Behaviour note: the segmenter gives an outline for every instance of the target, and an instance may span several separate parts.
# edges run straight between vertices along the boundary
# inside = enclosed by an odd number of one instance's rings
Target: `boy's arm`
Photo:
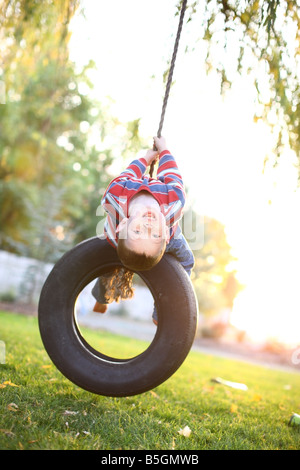
[[[147,167],[147,161],[143,158],[133,160],[130,164],[125,170],[121,172],[119,176],[113,179],[108,186],[105,191],[103,198],[105,198],[107,194],[114,188],[114,192],[121,188],[125,186],[127,181],[132,180],[136,178],[139,179],[143,176],[145,172]]]
[[[125,170],[121,172],[120,176],[118,177],[114,180],[113,181],[121,179],[127,179],[136,178],[140,179],[144,174],[146,170],[147,166],[147,163],[144,157],[133,161],[130,164]]]
[[[162,137],[154,137],[154,142],[155,146],[159,152],[159,163],[157,173],[157,178],[165,184],[174,186],[176,189],[179,195],[185,197],[184,187],[182,177],[175,160],[169,151],[167,145],[165,138],[161,136]]]
[[[127,181],[135,179],[141,179],[144,175],[148,166],[151,164],[152,160],[155,160],[158,156],[158,151],[148,150],[145,156],[141,158],[133,160],[130,164],[119,176],[113,179],[105,191],[104,198],[108,191],[110,191],[116,184],[120,189],[120,186],[125,186]]]
[[[185,193],[184,186],[181,174],[174,158],[168,150],[163,150],[159,156],[159,163],[157,173],[157,178],[164,183],[174,190],[183,206],[185,202]]]
[[[157,178],[161,181],[167,184],[170,183],[178,183],[183,189],[183,182],[181,174],[176,163],[175,159],[169,151],[170,150],[165,150],[160,153],[159,158],[159,163],[157,171]]]

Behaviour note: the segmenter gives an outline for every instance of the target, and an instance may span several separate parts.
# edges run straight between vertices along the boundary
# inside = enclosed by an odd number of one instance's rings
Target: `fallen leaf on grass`
[[[89,436],[91,433],[87,431],[82,431],[82,435],[83,434],[87,436]],[[75,435],[76,438],[80,436],[80,432],[77,432]]]
[[[152,390],[150,390],[150,394],[155,398],[160,398],[158,394]]]
[[[10,411],[14,411],[14,412],[18,411],[19,408],[17,407],[19,406],[14,403],[10,403],[7,407],[8,410]]]
[[[236,413],[238,409],[238,406],[236,404],[232,404],[230,408],[230,412],[232,413]]]
[[[13,383],[9,380],[8,381],[4,381],[3,384],[4,385],[8,385],[14,387],[18,387],[20,386]]]
[[[0,432],[8,436],[9,437],[13,437],[15,435],[12,431],[5,429],[0,429]]]
[[[254,394],[252,398],[252,401],[257,401],[257,402],[262,400],[262,396],[258,394]]]
[[[185,437],[189,437],[192,431],[191,430],[188,426],[183,427],[185,428],[179,430],[178,433],[179,434],[184,436]]]
[[[241,390],[247,391],[248,389],[247,385],[240,383],[228,381],[218,377],[211,379],[211,381],[219,384],[227,386],[233,388]]]
[[[4,381],[1,385],[0,383],[0,389],[2,389],[6,387],[7,385],[9,386],[16,387],[20,387],[20,386],[13,383],[9,380],[8,381]]]
[[[76,415],[79,413],[75,411],[71,411],[65,410],[66,411],[62,414],[65,415]]]

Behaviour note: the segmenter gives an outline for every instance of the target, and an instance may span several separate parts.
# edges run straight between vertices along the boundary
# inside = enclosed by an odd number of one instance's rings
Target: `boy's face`
[[[166,224],[164,215],[157,209],[151,206],[147,207],[144,206],[137,210],[128,218],[123,219],[117,230],[120,238],[125,238],[128,248],[138,253],[144,253],[149,256],[154,256],[161,250],[162,244],[169,242],[169,230]]]

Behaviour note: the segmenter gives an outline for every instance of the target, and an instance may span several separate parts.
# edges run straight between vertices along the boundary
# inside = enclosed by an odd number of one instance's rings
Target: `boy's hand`
[[[158,156],[158,152],[157,150],[153,150],[149,149],[146,154],[144,158],[146,160],[147,164],[147,166],[151,165],[152,162],[156,160]]]
[[[154,137],[154,142],[155,146],[159,153],[165,150],[167,150],[166,140],[165,138],[161,136],[162,137]]]

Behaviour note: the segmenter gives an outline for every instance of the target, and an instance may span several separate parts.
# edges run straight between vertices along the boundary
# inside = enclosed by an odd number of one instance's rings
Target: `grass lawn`
[[[167,381],[154,390],[141,395],[127,398],[108,398],[89,393],[72,384],[60,374],[52,364],[41,342],[36,318],[0,312],[0,339],[6,346],[6,364],[0,364],[0,450],[11,449],[53,450],[58,449],[81,450],[154,450],[269,449],[299,450],[300,446],[300,429],[288,426],[289,418],[293,412],[300,413],[300,373],[278,371],[238,361],[215,357],[192,351],[180,369]],[[117,347],[122,341],[122,348],[140,349],[141,345],[127,339],[101,332],[89,332],[93,341]],[[233,381],[247,384],[248,391],[238,390],[212,382],[211,379],[218,376]],[[190,434],[182,432],[186,426],[191,430]]]

